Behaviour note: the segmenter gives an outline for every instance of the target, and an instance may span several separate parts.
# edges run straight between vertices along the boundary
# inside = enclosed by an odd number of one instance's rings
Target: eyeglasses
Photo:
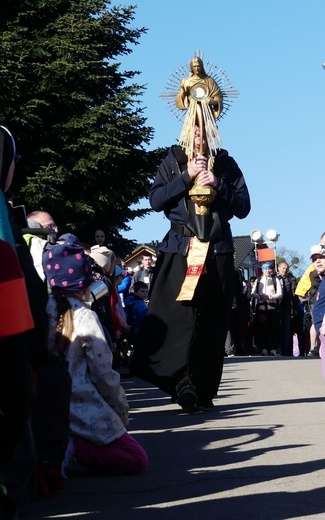
[[[54,223],[48,223],[50,224],[42,225],[43,228],[47,228],[55,230],[58,230],[58,228],[56,224]]]

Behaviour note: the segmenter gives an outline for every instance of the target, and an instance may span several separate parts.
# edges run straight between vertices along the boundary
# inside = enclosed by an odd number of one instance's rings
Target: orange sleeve
[[[7,242],[0,240],[0,338],[18,334],[34,328],[34,324],[29,304],[25,282],[16,253],[11,245]]]

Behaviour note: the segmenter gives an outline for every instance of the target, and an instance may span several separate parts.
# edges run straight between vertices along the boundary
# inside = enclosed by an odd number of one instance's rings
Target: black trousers
[[[273,349],[278,349],[279,343],[279,317],[277,309],[264,311],[257,309],[255,316],[255,344],[260,350],[265,349],[269,352]]]
[[[23,333],[8,337],[1,338],[0,343],[0,467],[6,460],[10,458],[19,440],[31,410],[31,406],[35,401],[35,390],[31,365],[29,358],[28,346],[25,341],[26,333]]]
[[[192,301],[178,302],[176,300],[184,280],[187,267],[186,258],[177,254],[162,254],[159,258],[147,316],[143,323],[139,344],[133,355],[130,368],[131,373],[154,384],[164,391],[174,396],[185,383],[195,385],[199,399],[212,399],[218,390],[223,370],[224,349],[234,290],[234,266],[232,253],[214,256],[210,252],[206,261],[207,273],[200,276]]]

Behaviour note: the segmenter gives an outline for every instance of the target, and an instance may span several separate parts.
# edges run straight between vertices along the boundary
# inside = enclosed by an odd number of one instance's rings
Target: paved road
[[[33,520],[55,519],[88,520],[228,520],[247,519],[252,520],[325,519],[325,383],[322,377],[320,360],[308,358],[243,358],[226,358],[223,380],[214,410],[186,416],[159,390],[137,379],[123,379],[131,410],[130,432],[141,442],[149,454],[150,464],[146,472],[139,476],[96,476],[79,468],[70,478],[54,500],[37,502],[31,515]]]

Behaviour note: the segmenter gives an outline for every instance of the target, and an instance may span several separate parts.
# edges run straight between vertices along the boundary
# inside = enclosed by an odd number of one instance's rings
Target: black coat
[[[149,199],[152,207],[156,212],[163,211],[172,224],[173,229],[169,230],[159,247],[162,252],[179,253],[185,256],[188,249],[189,237],[196,234],[195,229],[192,224],[191,202],[187,193],[194,185],[187,171],[187,157],[180,147],[173,147],[161,164],[149,193]],[[214,162],[213,173],[219,180],[216,198],[210,206],[210,213],[206,218],[209,231],[209,236],[202,241],[209,241],[213,243],[215,252],[220,253],[233,252],[233,241],[229,221],[235,216],[241,219],[245,218],[250,210],[250,199],[247,187],[242,173],[234,159],[228,155],[227,150],[219,150]]]

